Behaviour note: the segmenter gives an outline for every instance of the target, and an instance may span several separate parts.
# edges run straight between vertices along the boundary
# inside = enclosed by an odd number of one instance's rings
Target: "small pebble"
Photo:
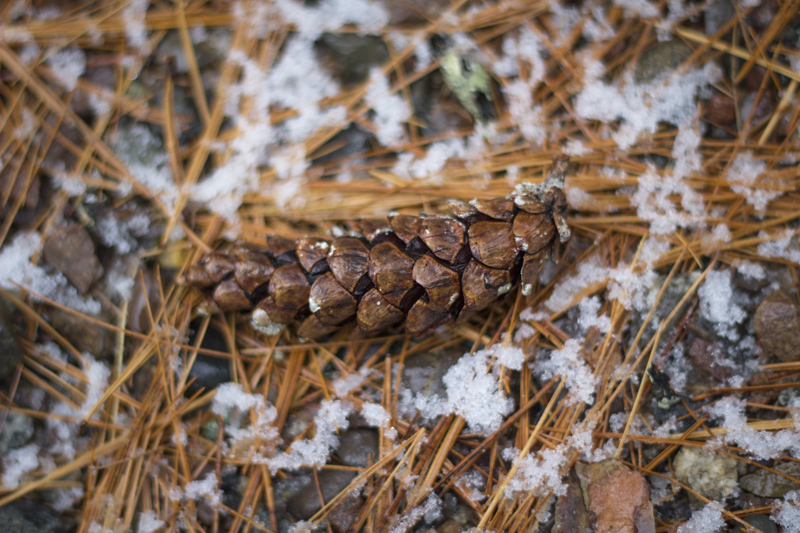
[[[85,294],[94,282],[102,276],[104,271],[95,253],[95,246],[88,232],[81,226],[74,225],[66,227],[58,228],[48,236],[44,244],[43,253],[45,260],[52,266],[61,271],[80,293]]]
[[[769,497],[773,498],[784,497],[787,492],[800,489],[800,484],[791,481],[785,477],[768,471],[763,469],[758,469],[757,471],[743,476],[740,480],[740,486],[744,490],[762,497]],[[796,479],[800,478],[800,464],[790,461],[773,466],[773,469]]]
[[[800,360],[800,307],[795,300],[779,289],[767,296],[759,305],[755,312],[754,325],[757,336],[763,348],[783,361],[787,362]]]
[[[705,118],[712,123],[722,125],[727,125],[733,123],[736,117],[736,104],[733,98],[727,95],[720,93],[715,93],[707,102],[705,113]]]
[[[366,468],[370,462],[374,462],[378,456],[378,434],[374,430],[366,429],[355,429],[344,432],[340,436],[340,443],[336,453],[337,455],[345,465],[362,468]]]
[[[676,479],[704,497],[713,500],[723,500],[732,494],[737,486],[738,475],[737,470],[737,461],[733,458],[708,450],[691,447],[683,447],[677,454],[674,461],[675,475]]]

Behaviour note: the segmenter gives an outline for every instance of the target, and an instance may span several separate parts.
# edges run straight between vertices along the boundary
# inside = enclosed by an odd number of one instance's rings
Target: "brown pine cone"
[[[460,321],[476,311],[484,309],[521,282],[523,295],[529,294],[546,259],[560,243],[569,239],[570,231],[563,216],[568,206],[562,189],[568,158],[556,158],[545,182],[539,186],[522,185],[506,198],[449,203],[454,216],[413,216],[391,213],[387,221],[359,220],[360,235],[329,240],[307,237],[294,241],[278,236],[269,236],[264,247],[240,246],[227,253],[213,252],[187,271],[184,282],[209,294],[221,311],[252,311],[252,324],[256,329],[271,336],[292,325],[300,337],[317,341],[354,319],[365,334],[373,334],[404,323],[406,332],[418,336],[448,321]]]

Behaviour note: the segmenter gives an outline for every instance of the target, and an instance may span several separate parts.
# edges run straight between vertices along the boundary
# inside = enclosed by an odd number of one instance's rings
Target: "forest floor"
[[[800,532],[800,104],[800,0],[553,1],[207,0],[18,0],[0,5],[0,463],[0,522],[15,531],[139,532],[190,531],[553,531]],[[571,237],[545,266],[529,297],[516,287],[484,313],[418,338],[395,331],[368,338],[344,327],[322,342],[304,342],[288,330],[269,337],[253,329],[248,312],[218,313],[183,281],[186,270],[210,252],[243,241],[259,245],[272,233],[290,238],[339,235],[361,217],[447,212],[448,201],[503,197],[521,183],[540,183],[559,154],[570,158],[565,188]]]

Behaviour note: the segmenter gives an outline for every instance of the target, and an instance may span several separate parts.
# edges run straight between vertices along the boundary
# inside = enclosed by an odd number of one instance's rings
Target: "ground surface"
[[[466,531],[729,531],[800,532],[800,307],[800,193],[797,87],[800,80],[800,22],[798,1],[445,2],[342,0],[254,2],[121,0],[100,2],[19,0],[0,5],[0,283],[2,362],[0,521],[13,531]],[[253,331],[248,313],[203,313],[203,297],[180,283],[184,271],[208,252],[241,240],[261,244],[268,234],[334,236],[360,217],[446,212],[446,200],[501,197],[523,182],[539,183],[557,154],[571,157],[566,187],[572,236],[545,268],[529,298],[516,289],[484,314],[418,339],[395,333],[357,339],[347,327],[320,344],[303,343],[288,332],[271,338]]]

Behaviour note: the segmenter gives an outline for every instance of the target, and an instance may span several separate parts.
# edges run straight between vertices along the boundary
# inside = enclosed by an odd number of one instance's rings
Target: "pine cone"
[[[317,341],[354,319],[363,332],[370,335],[403,323],[408,334],[420,335],[449,321],[459,321],[493,303],[521,282],[523,294],[528,296],[547,257],[555,253],[554,249],[571,235],[563,215],[568,206],[561,188],[569,159],[556,158],[546,180],[541,186],[522,185],[506,198],[473,201],[468,204],[452,200],[449,204],[454,216],[413,216],[392,213],[386,221],[365,219],[358,222],[361,235],[330,240],[308,237],[294,241],[278,236],[268,236],[265,247],[239,246],[228,253],[213,252],[187,271],[184,282],[209,294],[221,311],[252,311],[252,324],[258,330],[271,336],[292,325],[300,337]]]

